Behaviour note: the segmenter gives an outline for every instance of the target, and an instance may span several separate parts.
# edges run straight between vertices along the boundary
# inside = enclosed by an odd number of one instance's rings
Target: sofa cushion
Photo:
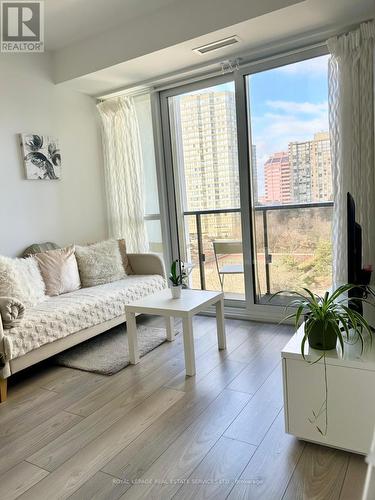
[[[109,283],[124,278],[126,274],[124,269],[118,241],[114,239],[112,239],[85,246],[76,246],[76,255],[81,281],[83,287],[90,287]]]
[[[55,296],[77,290],[81,287],[80,278],[76,259],[74,246],[64,248],[46,251],[42,253],[36,253],[33,257],[37,260],[46,288],[46,294],[50,296]]]
[[[133,275],[124,279],[100,286],[82,289],[56,297],[48,297],[45,301],[26,311],[20,327],[5,331],[4,339],[6,352],[10,359],[14,359],[23,355],[32,350],[81,330],[125,314],[125,305],[133,301],[166,288],[166,282],[164,278],[158,275],[141,276]]]
[[[45,299],[45,285],[36,261],[32,256],[25,259],[15,258],[11,258],[0,256],[0,296],[13,298],[19,300],[26,307],[34,306],[39,302]]]
[[[34,255],[34,254],[43,252],[51,250],[58,249],[59,247],[56,243],[50,242],[47,242],[43,243],[36,243],[31,245],[25,249],[22,255],[25,258]]]

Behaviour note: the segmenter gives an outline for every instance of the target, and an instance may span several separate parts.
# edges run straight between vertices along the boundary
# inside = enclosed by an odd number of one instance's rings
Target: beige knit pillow
[[[25,306],[33,306],[45,299],[45,286],[40,272],[36,260],[32,257],[24,259],[16,258],[11,258],[0,256],[0,296],[13,298],[19,300]]]
[[[46,294],[50,296],[55,296],[74,291],[79,289],[81,285],[77,262],[75,255],[75,250],[74,245],[66,248],[51,250],[34,254],[34,258],[37,260],[46,288]]]
[[[76,246],[75,250],[81,281],[83,287],[89,287],[103,284],[119,280],[126,276],[119,247],[118,240],[112,239],[85,246]]]

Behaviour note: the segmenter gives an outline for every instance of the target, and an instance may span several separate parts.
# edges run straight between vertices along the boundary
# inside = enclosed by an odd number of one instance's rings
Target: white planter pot
[[[181,285],[179,286],[172,286],[171,289],[172,297],[173,299],[177,299],[181,297],[181,293],[182,287]]]

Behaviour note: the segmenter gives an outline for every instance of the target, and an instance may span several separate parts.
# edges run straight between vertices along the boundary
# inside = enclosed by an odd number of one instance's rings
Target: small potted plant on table
[[[181,297],[181,292],[184,281],[188,276],[188,273],[186,272],[184,263],[180,260],[176,260],[172,262],[169,278],[171,285],[171,291],[173,299],[177,299]]]

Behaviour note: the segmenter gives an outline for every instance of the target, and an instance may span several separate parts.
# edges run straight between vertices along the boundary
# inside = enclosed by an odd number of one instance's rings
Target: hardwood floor
[[[291,327],[226,319],[228,347],[226,351],[217,351],[215,319],[201,316],[195,319],[196,377],[185,378],[182,335],[178,335],[173,343],[166,343],[148,354],[138,365],[128,367],[112,377],[107,377],[56,366],[50,361],[18,374],[10,382],[8,401],[0,406],[0,500],[19,498],[43,500],[64,499],[86,500],[145,499],[228,499],[291,500],[303,499],[326,500],[360,500],[366,469],[363,457],[299,441],[284,432],[280,351],[291,335]],[[163,321],[157,318],[141,318],[142,322],[163,326]]]

